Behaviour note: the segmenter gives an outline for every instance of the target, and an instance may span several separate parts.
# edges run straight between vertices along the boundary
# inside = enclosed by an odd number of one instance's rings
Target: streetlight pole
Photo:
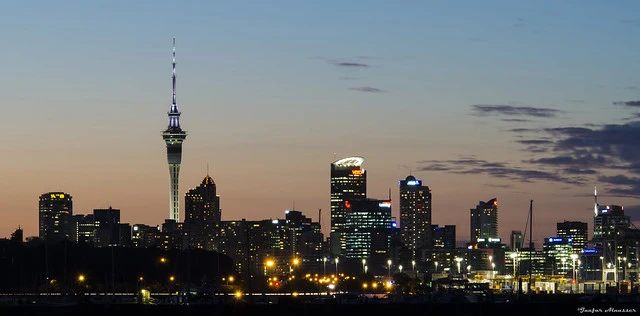
[[[575,264],[578,257],[578,255],[576,254],[571,254],[572,264],[572,278],[571,293],[573,293],[573,291],[574,283],[576,282],[575,277]]]
[[[438,263],[436,260],[435,265],[435,271],[437,274],[438,270]]]
[[[604,257],[602,256],[600,256],[601,264],[602,278],[602,282],[606,281],[605,280],[605,272],[604,261]]]
[[[336,278],[338,275],[338,266],[339,258],[336,257],[335,260],[336,268],[336,272],[335,272],[336,274]]]
[[[454,260],[456,261],[457,265],[458,274],[460,274],[461,273],[460,264],[462,260],[462,258],[457,257],[456,256]]]
[[[390,280],[391,276],[390,278],[391,272],[391,267],[392,261],[390,259],[387,261],[388,265],[388,277]]]
[[[415,273],[415,269],[416,261],[414,260],[412,260],[412,272]]]
[[[363,274],[367,273],[366,272],[365,267],[366,263],[366,259],[362,259],[362,262]]]
[[[403,267],[402,265],[399,265],[399,272],[401,275]]]

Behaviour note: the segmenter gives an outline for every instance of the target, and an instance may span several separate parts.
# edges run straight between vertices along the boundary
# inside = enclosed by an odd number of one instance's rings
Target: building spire
[[[178,109],[176,98],[176,69],[175,46],[175,37],[173,37],[173,42],[172,65],[172,103],[168,114],[169,118],[169,121],[167,130],[172,131],[181,131],[180,122],[180,113]]]
[[[599,215],[598,214],[598,210],[597,193],[597,187],[594,186],[594,208],[595,216]]]

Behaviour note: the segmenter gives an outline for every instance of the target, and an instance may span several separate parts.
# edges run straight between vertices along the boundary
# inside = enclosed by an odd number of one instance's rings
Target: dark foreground
[[[378,315],[398,316],[403,315],[520,315],[573,315],[584,314],[635,315],[640,313],[640,304],[636,303],[604,302],[590,302],[584,303],[572,301],[573,302],[553,302],[467,303],[422,303],[418,304],[398,303],[376,304],[305,304],[301,303],[262,305],[248,304],[183,305],[92,304],[83,304],[64,306],[26,305],[10,305],[0,306],[0,315],[6,316],[21,315],[29,316],[42,315],[52,316],[65,315],[85,315],[89,316],[112,315],[122,316],[127,315],[221,315],[259,315],[263,316],[276,315],[289,316],[320,315],[324,316],[341,315],[359,316]]]

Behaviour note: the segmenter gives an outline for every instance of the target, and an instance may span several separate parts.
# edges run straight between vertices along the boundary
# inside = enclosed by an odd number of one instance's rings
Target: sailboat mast
[[[528,293],[531,294],[531,289],[532,273],[533,266],[532,255],[533,251],[532,230],[532,206],[533,200],[530,200],[529,219],[529,271]]]

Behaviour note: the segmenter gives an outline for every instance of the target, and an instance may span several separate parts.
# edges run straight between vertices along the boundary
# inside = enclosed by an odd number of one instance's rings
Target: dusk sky
[[[171,101],[171,65],[172,37],[176,36],[177,98],[183,129],[189,133],[184,143],[180,182],[181,194],[198,185],[209,170],[220,194],[223,220],[284,218],[284,210],[294,207],[317,222],[320,208],[324,233],[330,228],[330,163],[353,155],[365,157],[369,198],[386,198],[391,188],[394,217],[398,215],[398,181],[412,174],[433,190],[433,224],[456,225],[458,242],[469,240],[469,210],[482,201],[499,199],[499,234],[507,244],[511,230],[525,230],[530,200],[534,199],[534,241],[539,248],[543,238],[554,235],[557,221],[572,220],[587,222],[592,238],[594,185],[598,187],[599,203],[621,205],[640,228],[640,1],[353,1],[3,1],[1,21],[3,74],[0,78],[4,141],[0,174],[0,237],[8,237],[19,225],[27,236],[38,236],[38,197],[43,193],[60,190],[73,196],[75,214],[90,214],[94,208],[119,208],[122,223],[160,225],[169,214],[169,174],[162,132],[167,126],[167,114]]]

